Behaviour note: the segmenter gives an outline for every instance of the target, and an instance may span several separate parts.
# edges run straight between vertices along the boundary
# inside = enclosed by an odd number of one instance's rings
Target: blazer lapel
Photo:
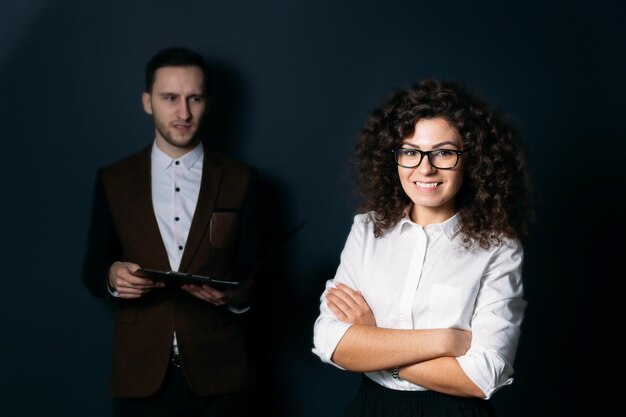
[[[148,246],[150,252],[155,254],[154,259],[158,260],[158,264],[151,265],[151,268],[167,271],[171,269],[166,249],[162,239],[152,203],[151,159],[151,146],[149,146],[142,156],[136,167],[136,172],[134,176],[135,182],[134,181],[135,192],[134,194],[137,198],[136,205],[139,209],[142,227],[144,231],[145,240],[144,245]]]
[[[183,253],[179,270],[182,272],[187,272],[209,227],[212,213],[214,209],[222,175],[222,169],[210,160],[209,156],[209,152],[205,149],[204,153],[202,175],[200,190],[196,207],[190,228],[185,249]]]

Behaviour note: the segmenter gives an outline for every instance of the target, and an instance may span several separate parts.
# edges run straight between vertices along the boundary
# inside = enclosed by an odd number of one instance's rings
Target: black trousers
[[[210,397],[201,397],[194,393],[189,387],[180,368],[170,365],[163,385],[156,394],[150,397],[136,399],[113,398],[113,417],[248,417],[250,404],[250,390],[245,390],[234,393],[226,394]]]
[[[466,398],[453,396],[432,391],[402,391],[390,389],[382,386],[363,375],[361,386],[348,406],[344,416],[349,417],[495,417],[495,412],[491,403],[487,400],[475,398]]]

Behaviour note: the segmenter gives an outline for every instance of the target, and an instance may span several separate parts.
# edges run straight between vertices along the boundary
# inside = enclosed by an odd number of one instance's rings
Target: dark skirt
[[[367,377],[363,376],[361,385],[355,396],[348,406],[344,415],[346,417],[496,417],[495,412],[491,403],[486,399],[457,397],[432,391],[403,391],[386,388],[373,381]]]

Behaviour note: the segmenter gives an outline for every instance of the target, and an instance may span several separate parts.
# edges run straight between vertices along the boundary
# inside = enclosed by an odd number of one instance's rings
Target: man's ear
[[[152,115],[151,95],[147,92],[142,93],[142,99],[144,111],[148,114]]]

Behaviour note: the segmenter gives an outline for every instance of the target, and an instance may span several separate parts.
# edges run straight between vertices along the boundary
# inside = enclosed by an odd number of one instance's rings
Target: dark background
[[[622,12],[614,2],[514,2],[330,1],[29,1],[3,3],[0,19],[0,90],[4,99],[0,113],[2,132],[3,223],[1,329],[0,415],[108,416],[110,409],[107,387],[112,325],[111,311],[82,287],[80,271],[90,216],[93,181],[98,168],[147,145],[153,138],[151,122],[141,109],[144,64],[157,49],[180,44],[199,50],[215,67],[218,85],[210,144],[258,168],[280,228],[286,229],[309,217],[307,225],[264,270],[260,300],[254,320],[265,399],[258,408],[272,416],[338,416],[358,385],[359,377],[321,363],[311,352],[313,323],[324,282],[333,276],[354,212],[346,163],[358,133],[370,111],[395,87],[407,87],[420,78],[437,77],[466,83],[510,117],[526,140],[536,192],[536,219],[532,238],[526,243],[525,284],[529,303],[516,363],[515,383],[493,396],[501,416],[571,416],[596,393],[594,389],[609,390],[613,384],[595,374],[597,368],[615,374],[620,351],[612,339],[619,327],[605,334],[596,329],[616,315],[625,249],[624,164],[626,43]]]

